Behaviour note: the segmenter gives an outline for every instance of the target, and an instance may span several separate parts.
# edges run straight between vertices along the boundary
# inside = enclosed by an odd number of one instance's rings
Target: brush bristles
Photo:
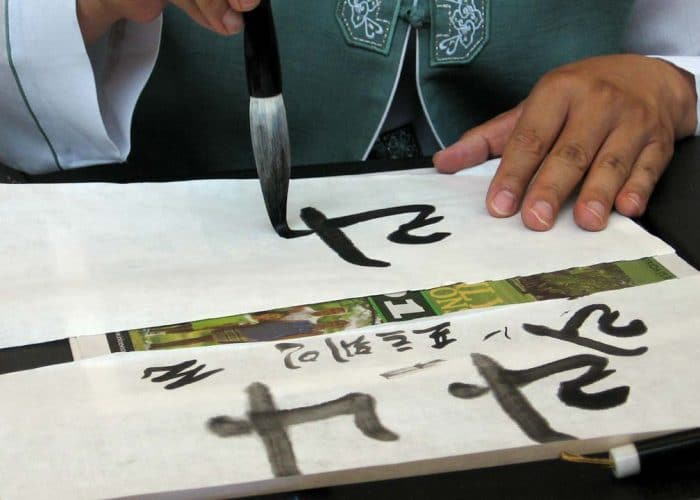
[[[260,98],[250,97],[250,123],[253,152],[267,210],[273,226],[277,227],[280,222],[286,224],[286,207],[291,165],[290,148],[286,114],[283,98],[281,94],[268,98]]]

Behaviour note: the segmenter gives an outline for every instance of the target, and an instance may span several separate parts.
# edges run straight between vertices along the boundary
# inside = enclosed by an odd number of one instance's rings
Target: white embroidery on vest
[[[388,53],[390,47],[400,3],[389,0],[339,0],[337,7],[337,17],[347,41],[352,45],[367,48],[384,54]]]
[[[477,55],[488,39],[488,0],[435,0],[433,16],[433,59],[435,63],[467,62]]]
[[[364,26],[365,36],[366,39],[374,40],[375,36],[380,36],[384,34],[386,30],[377,22],[370,17],[375,14],[379,5],[378,1],[358,0],[347,0],[347,4],[350,6],[352,13],[351,18],[352,26],[356,29]]]

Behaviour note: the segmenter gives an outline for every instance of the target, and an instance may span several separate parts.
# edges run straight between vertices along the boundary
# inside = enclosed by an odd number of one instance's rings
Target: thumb
[[[482,163],[493,156],[500,156],[522,112],[522,105],[518,106],[507,111],[480,125],[469,130],[456,142],[450,146],[436,153],[433,157],[433,163],[437,170],[444,173],[453,173],[468,167],[474,166]]]

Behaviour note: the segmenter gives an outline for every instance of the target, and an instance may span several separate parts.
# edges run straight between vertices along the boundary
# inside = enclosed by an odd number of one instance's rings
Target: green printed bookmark
[[[431,289],[423,292],[439,314],[444,314],[479,308],[536,301],[536,299],[528,294],[521,292],[506,280],[500,281],[488,281],[475,284],[459,283]]]
[[[345,299],[314,304],[302,305],[184,323],[112,333],[107,335],[112,352],[127,350],[141,351],[215,345],[229,343],[283,340],[331,333],[378,324],[391,323],[436,316],[473,309],[562,298],[575,298],[602,291],[615,290],[672,279],[676,277],[654,258],[634,260],[574,268],[541,274],[473,284],[459,283],[423,290]]]

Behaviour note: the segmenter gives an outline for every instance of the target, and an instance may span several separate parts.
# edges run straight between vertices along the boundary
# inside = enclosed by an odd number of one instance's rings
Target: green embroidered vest
[[[417,29],[417,76],[422,102],[435,131],[445,146],[455,141],[465,130],[519,103],[543,73],[568,62],[590,56],[618,52],[631,0],[370,0],[272,0],[282,65],[284,92],[294,165],[355,161],[363,159],[374,138],[388,108],[405,53],[409,29]],[[224,38],[198,27],[174,6],[165,10],[161,50],[155,70],[138,103],[133,122],[132,160],[137,163],[162,165],[174,173],[209,172],[254,169],[248,122],[248,101],[241,36]]]

